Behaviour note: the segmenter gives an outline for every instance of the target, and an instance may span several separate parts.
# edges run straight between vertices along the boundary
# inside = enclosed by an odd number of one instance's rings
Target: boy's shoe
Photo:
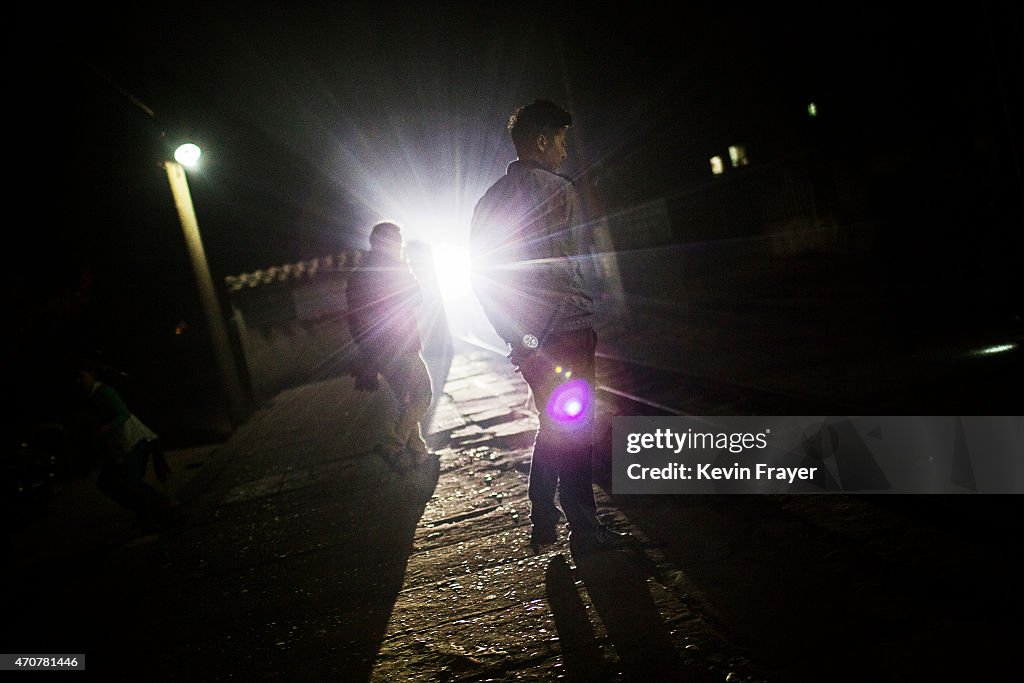
[[[634,544],[635,540],[630,534],[618,532],[604,525],[600,525],[595,528],[582,533],[572,532],[569,539],[570,547],[570,552],[575,559],[603,552],[628,548]]]
[[[402,468],[402,460],[405,453],[405,449],[402,445],[393,443],[389,441],[383,441],[374,445],[374,450],[388,466],[391,470],[398,470]]]
[[[535,553],[539,553],[543,549],[558,542],[559,538],[558,534],[557,527],[553,526],[549,527],[546,526],[542,527],[534,526],[531,531],[530,540],[529,544]]]
[[[405,449],[411,456],[414,465],[419,465],[428,461],[434,455],[429,449],[423,439],[416,434],[409,439],[405,445]]]

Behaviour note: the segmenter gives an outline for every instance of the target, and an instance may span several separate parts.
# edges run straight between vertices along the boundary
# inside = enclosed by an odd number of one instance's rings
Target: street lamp
[[[194,167],[201,155],[200,147],[188,142],[175,149],[174,161],[167,160],[164,164],[187,245],[221,376],[228,399],[232,422],[237,426],[246,418],[246,404],[241,384],[230,348],[228,335],[209,269],[185,172],[185,166]]]

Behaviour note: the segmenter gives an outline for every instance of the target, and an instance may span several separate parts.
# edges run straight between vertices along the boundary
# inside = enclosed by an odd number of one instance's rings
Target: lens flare
[[[546,410],[549,417],[558,422],[569,423],[581,420],[586,414],[591,400],[591,390],[589,385],[585,380],[579,379],[560,384],[554,391],[547,405]]]

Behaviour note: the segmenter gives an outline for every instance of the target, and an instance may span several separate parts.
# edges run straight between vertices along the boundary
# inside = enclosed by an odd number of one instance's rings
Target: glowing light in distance
[[[196,145],[192,143],[185,143],[177,148],[174,153],[174,157],[177,162],[186,167],[191,168],[196,166],[202,153],[201,149]]]
[[[975,351],[970,354],[972,356],[987,356],[1011,351],[1017,349],[1017,344],[1013,343],[1006,344],[996,345]]]
[[[807,112],[809,116],[813,118],[817,116],[818,110],[816,103],[810,102],[807,106]]]
[[[734,168],[748,165],[749,161],[745,147],[741,145],[731,145],[728,149],[731,164]]]
[[[458,244],[443,243],[433,245],[434,269],[440,296],[451,333],[455,337],[467,339],[504,353],[505,343],[498,337],[487,320],[474,291],[472,285],[471,267],[468,248]]]
[[[465,298],[472,296],[470,262],[468,248],[459,245],[449,244],[435,244],[433,248],[434,267],[442,298],[446,304],[461,305]]]

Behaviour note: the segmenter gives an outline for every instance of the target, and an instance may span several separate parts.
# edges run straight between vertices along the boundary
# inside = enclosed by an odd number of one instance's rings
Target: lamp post
[[[241,384],[230,347],[228,335],[209,269],[185,172],[185,166],[194,167],[201,154],[200,147],[189,143],[176,148],[174,161],[166,160],[164,164],[188,249],[223,384],[228,399],[231,419],[236,426],[242,422],[246,415],[246,404]]]

